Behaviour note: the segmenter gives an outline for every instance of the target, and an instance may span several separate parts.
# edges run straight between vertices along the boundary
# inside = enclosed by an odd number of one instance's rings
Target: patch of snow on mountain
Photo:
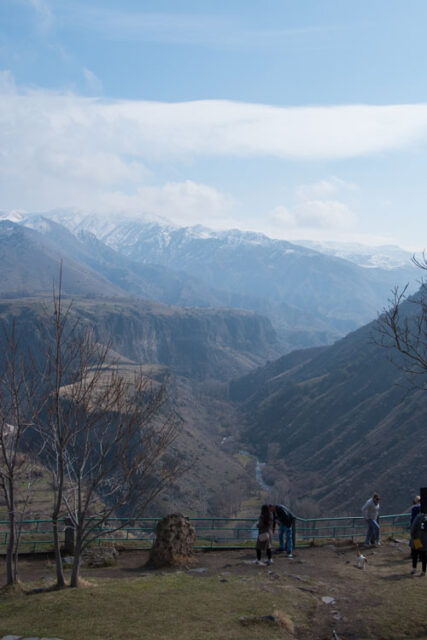
[[[374,269],[375,268],[389,270],[410,266],[412,254],[405,250],[393,245],[370,246],[354,243],[319,242],[303,240],[299,240],[298,244],[315,250],[328,255],[341,258],[354,263],[361,267]]]

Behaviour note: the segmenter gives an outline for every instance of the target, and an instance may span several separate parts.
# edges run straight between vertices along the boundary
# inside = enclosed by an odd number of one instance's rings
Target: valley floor
[[[380,548],[363,550],[369,561],[364,571],[357,568],[355,546],[326,544],[322,546],[297,549],[294,559],[276,555],[271,566],[258,566],[253,563],[255,553],[250,550],[196,553],[191,564],[178,570],[147,571],[144,566],[148,556],[146,552],[122,552],[116,567],[82,570],[85,586],[80,589],[24,595],[0,595],[0,637],[7,634],[57,637],[63,640],[117,640],[122,638],[152,640],[169,640],[173,638],[200,639],[253,640],[267,637],[271,640],[291,638],[298,640],[414,639],[427,637],[427,577],[409,575],[411,568],[408,543],[388,541]],[[21,579],[27,587],[47,585],[53,581],[54,567],[46,557],[23,559],[21,566]],[[265,617],[272,615],[282,622],[281,626]],[[0,572],[0,580],[4,581],[4,566]]]

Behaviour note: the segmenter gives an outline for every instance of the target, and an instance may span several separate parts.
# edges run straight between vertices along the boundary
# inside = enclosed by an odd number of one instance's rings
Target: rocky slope
[[[376,344],[376,323],[371,323],[327,348],[294,352],[230,384],[230,396],[240,404],[245,425],[244,438],[269,465],[266,470],[279,485],[283,477],[293,479],[288,486],[289,496],[297,503],[303,501],[315,512],[358,513],[362,502],[375,490],[380,491],[385,512],[401,512],[425,480],[427,401],[425,392],[408,386],[408,380],[399,368],[390,362],[390,352]]]

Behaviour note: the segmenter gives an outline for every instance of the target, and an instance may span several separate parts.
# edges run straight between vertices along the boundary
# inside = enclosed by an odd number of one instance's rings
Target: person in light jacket
[[[365,544],[370,547],[372,536],[375,541],[375,545],[380,546],[380,526],[378,522],[379,508],[379,495],[375,492],[372,498],[368,499],[362,508],[362,513],[367,523],[367,528]]]

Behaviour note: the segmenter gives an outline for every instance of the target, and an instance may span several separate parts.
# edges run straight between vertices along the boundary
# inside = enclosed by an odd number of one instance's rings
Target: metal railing
[[[196,531],[196,549],[216,549],[253,548],[257,533],[256,524],[257,518],[205,518],[190,517],[189,519]],[[320,540],[350,539],[354,541],[361,541],[366,535],[366,524],[363,517],[297,518],[295,529],[296,545],[302,545]],[[156,527],[161,518],[139,518],[131,520],[116,518],[111,518],[99,528],[99,535],[96,539],[97,544],[119,544],[125,548],[150,549],[154,543]],[[23,520],[19,547],[22,552],[50,551],[53,547],[51,524],[49,519]],[[383,538],[407,534],[409,529],[409,513],[380,516],[381,535]],[[0,521],[0,555],[5,553],[9,535],[7,521]]]

